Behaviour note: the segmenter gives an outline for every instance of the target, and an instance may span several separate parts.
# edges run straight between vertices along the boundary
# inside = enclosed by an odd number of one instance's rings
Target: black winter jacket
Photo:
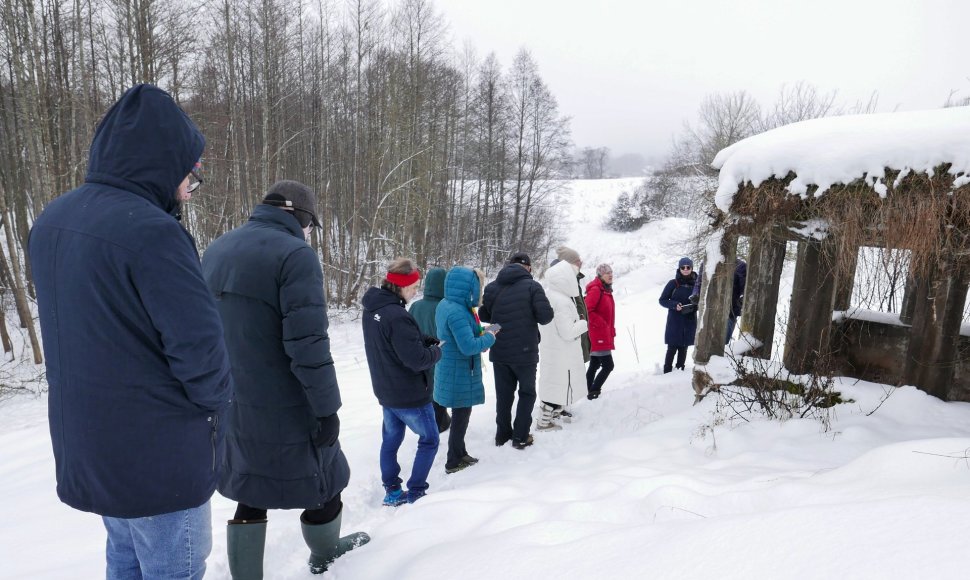
[[[342,405],[330,345],[321,266],[317,254],[305,241],[297,219],[287,211],[267,205],[257,205],[247,223],[212,242],[202,260],[204,275],[222,316],[237,395],[230,411],[227,438],[227,455],[218,490],[225,496],[255,508],[316,509],[341,492],[349,482],[349,466],[338,441],[331,446],[317,447],[312,440],[319,430],[318,418],[333,415]]]
[[[362,322],[365,350],[374,393],[382,406],[394,408],[409,408],[423,406],[432,401],[433,385],[424,371],[434,366],[441,357],[441,349],[436,346],[425,346],[425,338],[413,317],[406,311],[404,302],[395,294],[387,290],[374,287],[367,291],[361,301],[364,307]]]
[[[511,365],[539,363],[539,334],[538,325],[548,324],[553,318],[553,310],[541,285],[533,279],[531,273],[518,264],[508,264],[500,271],[496,279],[485,287],[482,306],[479,310],[479,318],[484,322],[497,323],[501,324],[501,330],[496,336],[496,341],[489,352],[489,361]]]
[[[151,516],[197,507],[208,500],[214,492],[223,445],[221,418],[233,394],[221,323],[212,297],[205,286],[193,240],[171,214],[177,210],[176,191],[204,150],[203,136],[168,94],[151,85],[139,85],[126,92],[99,124],[91,148],[86,183],[51,202],[34,223],[30,234],[29,249],[47,365],[50,428],[55,460],[58,497],[72,507],[110,517],[131,518]]]

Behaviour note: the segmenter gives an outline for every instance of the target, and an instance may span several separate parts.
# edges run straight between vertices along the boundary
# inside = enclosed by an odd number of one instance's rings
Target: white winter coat
[[[552,322],[540,327],[538,395],[541,401],[561,405],[567,405],[586,395],[585,365],[580,337],[587,329],[587,321],[579,319],[574,298],[579,295],[576,272],[571,264],[562,260],[547,270],[544,280],[545,293],[555,313]]]

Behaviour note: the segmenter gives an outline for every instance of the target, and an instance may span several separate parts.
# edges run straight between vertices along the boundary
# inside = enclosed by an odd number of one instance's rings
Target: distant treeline
[[[204,186],[185,210],[185,223],[203,251],[212,239],[243,222],[268,186],[280,178],[301,180],[320,192],[318,213],[324,225],[311,239],[323,260],[331,304],[351,306],[390,256],[413,256],[422,265],[463,263],[488,267],[502,261],[511,249],[543,253],[554,243],[554,211],[548,195],[569,148],[569,128],[530,54],[523,49],[505,71],[493,54],[480,60],[471,48],[454,49],[445,23],[428,0],[369,1],[237,0],[7,0],[0,5],[3,70],[0,74],[0,210],[5,237],[0,276],[4,298],[15,297],[22,328],[29,329],[38,358],[29,305],[33,293],[24,252],[30,223],[51,199],[84,181],[89,143],[100,116],[130,85],[151,82],[169,91],[202,129],[208,142],[203,161]]]

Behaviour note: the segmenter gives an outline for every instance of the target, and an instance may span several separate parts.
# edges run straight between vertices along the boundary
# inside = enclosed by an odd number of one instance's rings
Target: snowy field
[[[657,302],[662,287],[672,276],[693,223],[673,218],[624,235],[600,228],[614,199],[637,180],[576,181],[561,201],[569,207],[567,244],[581,252],[589,277],[600,261],[614,264],[617,311],[616,368],[599,400],[576,403],[574,421],[559,432],[536,434],[536,445],[523,451],[494,446],[494,397],[486,364],[486,405],[474,408],[467,438],[468,450],[482,462],[454,475],[444,474],[444,441],[430,478],[429,495],[414,505],[383,508],[378,465],[381,413],[370,387],[359,325],[351,321],[333,325],[332,340],[343,397],[341,442],[352,466],[351,483],[344,493],[344,531],[367,531],[373,542],[337,560],[326,577],[350,580],[459,578],[463,580],[635,578],[670,579],[962,579],[970,577],[970,564],[963,553],[970,526],[970,404],[941,402],[913,388],[895,389],[849,379],[837,383],[850,403],[837,406],[831,431],[814,421],[722,423],[715,418],[713,396],[694,407],[689,371],[661,376],[665,312]],[[57,501],[44,399],[20,398],[0,405],[0,494],[5,516],[0,522],[1,578],[54,579],[103,577],[104,532],[99,517],[72,510]],[[310,578],[296,511],[271,511],[265,561],[266,579]],[[217,495],[213,500],[214,542],[207,578],[226,580],[225,521],[232,516],[235,504]],[[409,433],[400,455],[407,478],[416,438]]]

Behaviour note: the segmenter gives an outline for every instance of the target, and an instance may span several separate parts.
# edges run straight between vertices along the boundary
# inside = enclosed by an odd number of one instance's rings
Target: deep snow
[[[970,403],[944,403],[909,387],[898,389],[850,380],[839,381],[844,395],[855,402],[837,407],[830,432],[812,420],[718,422],[713,396],[694,407],[689,372],[658,375],[666,311],[656,302],[691,232],[692,222],[671,218],[625,235],[600,229],[614,199],[637,180],[573,181],[562,202],[569,207],[568,244],[580,252],[588,276],[602,260],[614,264],[617,310],[617,366],[600,399],[574,405],[575,421],[560,432],[536,434],[536,445],[524,451],[495,447],[491,372],[486,364],[486,404],[473,410],[466,445],[482,462],[455,475],[444,474],[444,441],[431,475],[429,495],[412,506],[382,508],[378,456],[381,414],[370,388],[359,324],[349,321],[333,324],[332,341],[344,401],[341,440],[354,474],[344,495],[344,531],[365,530],[374,538],[370,544],[337,560],[327,577],[347,579],[461,578],[465,580],[503,578],[643,578],[698,579],[967,578],[970,571],[962,552],[970,527]],[[0,522],[1,578],[102,578],[104,533],[99,517],[66,508],[56,499],[45,400],[19,398],[0,405],[0,492],[6,517]],[[265,563],[266,579],[310,578],[296,511],[271,511]],[[226,579],[225,524],[235,504],[217,495],[213,500],[214,542],[207,578]],[[410,433],[399,455],[407,473],[416,440]]]

